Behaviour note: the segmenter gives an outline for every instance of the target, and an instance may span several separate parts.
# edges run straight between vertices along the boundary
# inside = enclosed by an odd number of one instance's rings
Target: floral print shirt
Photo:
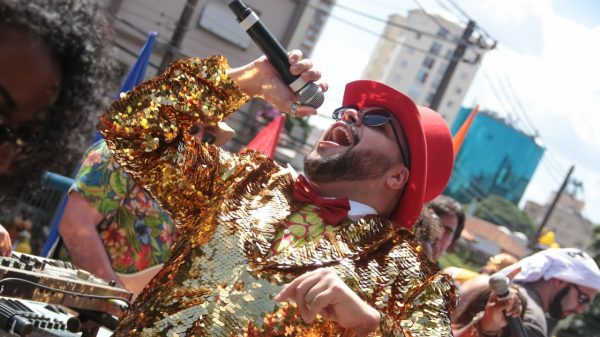
[[[90,147],[85,154],[84,160],[71,190],[77,192],[102,214],[103,219],[98,226],[98,230],[114,270],[120,273],[133,273],[164,262],[168,257],[174,237],[174,224],[172,220],[150,195],[146,190],[136,185],[115,161],[105,142],[101,140]]]

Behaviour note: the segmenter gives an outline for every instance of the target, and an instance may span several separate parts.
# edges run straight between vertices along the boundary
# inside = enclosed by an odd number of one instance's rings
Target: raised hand
[[[291,110],[293,104],[297,102],[296,97],[290,88],[282,81],[278,72],[272,66],[266,57],[262,56],[249,64],[243,67],[231,69],[229,74],[240,87],[250,96],[263,98],[281,111],[288,112]],[[292,75],[300,76],[304,81],[311,82],[318,81],[321,76],[320,71],[314,68],[311,59],[303,59],[302,52],[298,50],[289,52],[290,71]],[[296,111],[296,116],[301,117],[316,114],[316,109],[306,106],[300,106]],[[320,82],[320,86],[323,91],[327,91],[327,85]]]
[[[522,310],[522,304],[518,295],[518,291],[514,288],[509,288],[509,295],[503,298],[499,298],[494,292],[492,292],[484,310],[484,314],[480,323],[481,328],[487,331],[496,331],[502,329],[508,324],[506,318],[507,316],[516,317],[520,317]],[[522,270],[518,268],[506,276],[511,280]]]

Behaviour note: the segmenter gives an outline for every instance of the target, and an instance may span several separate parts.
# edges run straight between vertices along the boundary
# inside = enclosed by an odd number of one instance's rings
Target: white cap
[[[586,253],[578,249],[572,248],[551,248],[537,253],[525,258],[514,264],[501,270],[502,273],[507,274],[519,267],[523,269],[514,277],[513,281],[520,283],[528,283],[535,282],[541,279],[548,280],[554,278],[600,291],[600,270],[593,259]]]

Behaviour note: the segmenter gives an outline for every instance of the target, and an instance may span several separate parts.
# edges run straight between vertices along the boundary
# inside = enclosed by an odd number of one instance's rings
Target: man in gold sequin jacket
[[[358,81],[347,84],[342,108],[333,113],[337,121],[327,129],[305,161],[305,177],[279,165],[260,153],[251,151],[236,155],[203,143],[189,136],[189,128],[199,124],[210,125],[227,117],[251,97],[262,97],[283,111],[288,111],[296,99],[264,57],[240,68],[229,68],[224,58],[218,56],[205,59],[184,59],[173,64],[163,75],[142,84],[116,101],[100,121],[99,128],[120,164],[161,203],[177,222],[181,236],[164,267],[145,289],[122,319],[114,336],[451,336],[449,313],[454,308],[457,294],[451,279],[425,257],[409,229],[419,214],[422,204],[438,195],[446,185],[452,168],[453,152],[448,128],[435,112],[415,105],[409,98],[393,89],[374,81]],[[321,74],[297,51],[290,54],[291,72],[308,81],[318,80]],[[302,106],[295,111],[298,116],[316,114],[313,108]]]

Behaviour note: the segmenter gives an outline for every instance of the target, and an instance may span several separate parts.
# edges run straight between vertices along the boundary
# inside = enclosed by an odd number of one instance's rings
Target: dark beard
[[[380,152],[371,150],[356,150],[352,147],[349,151],[326,158],[313,159],[311,155],[304,157],[304,171],[306,176],[312,181],[320,183],[343,181],[350,181],[365,180],[380,177],[393,166],[392,160]]]
[[[562,317],[563,313],[563,309],[561,304],[561,300],[569,294],[567,293],[571,290],[571,285],[568,285],[559,291],[554,297],[549,306],[549,310],[548,312],[551,317],[555,319],[562,319],[565,317]]]

